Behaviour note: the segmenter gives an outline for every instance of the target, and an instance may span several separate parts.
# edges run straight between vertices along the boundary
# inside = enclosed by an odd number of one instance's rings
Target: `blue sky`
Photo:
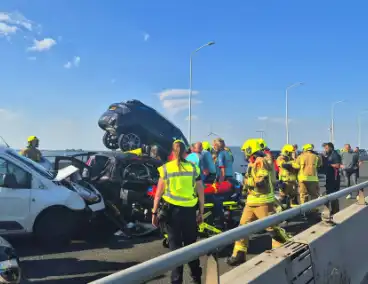
[[[302,80],[306,84],[290,90],[290,122],[291,142],[300,144],[311,143],[318,145],[329,138],[330,111],[332,102],[347,99],[336,107],[335,139],[338,147],[347,142],[357,145],[357,116],[368,107],[368,74],[367,1],[356,1],[350,3],[343,1],[191,1],[158,1],[36,0],[30,1],[2,0],[0,4],[0,81],[1,87],[0,132],[14,148],[23,146],[27,136],[38,135],[41,139],[41,148],[65,148],[104,149],[101,140],[103,133],[97,126],[97,120],[110,103],[135,98],[143,101],[169,117],[187,134],[187,90],[189,86],[189,56],[192,51],[209,41],[216,41],[215,45],[203,49],[193,57],[193,88],[196,92],[193,110],[193,139],[206,139],[210,126],[231,145],[240,145],[245,139],[257,136],[256,130],[265,129],[268,142],[272,148],[280,148],[285,142],[285,87]],[[368,147],[368,133],[364,133],[368,123],[368,113],[362,116],[363,131],[362,146]],[[166,100],[160,100],[160,92],[167,94]]]

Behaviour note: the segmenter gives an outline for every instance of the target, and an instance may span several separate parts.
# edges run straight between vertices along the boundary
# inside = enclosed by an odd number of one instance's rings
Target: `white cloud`
[[[66,62],[68,63],[64,64],[64,68],[69,69],[72,67],[72,63],[70,62]]]
[[[74,56],[73,60],[72,61],[68,61],[65,65],[64,63],[64,68],[69,69],[73,67],[79,67],[81,59],[79,56]]]
[[[164,100],[165,98],[172,97],[178,97],[189,96],[189,90],[187,89],[168,89],[163,91],[158,94],[160,98],[160,100]],[[200,92],[193,90],[192,93],[192,95],[196,95]]]
[[[29,31],[32,31],[33,27],[33,22],[29,20],[20,13],[18,12],[8,13],[4,12],[0,12],[0,22],[4,22],[16,27],[23,28]]]
[[[178,113],[178,112],[189,108],[188,100],[186,99],[167,99],[169,100],[164,100],[162,101],[162,105],[166,111],[170,112],[170,113],[174,114]],[[201,101],[197,100],[192,100],[192,106],[202,103]]]
[[[158,95],[164,109],[172,114],[174,114],[178,113],[178,112],[186,109],[189,108],[188,95],[189,97],[189,90],[187,89],[168,89],[159,93]],[[192,106],[198,104],[202,103],[201,101],[197,100],[192,100]],[[200,92],[193,90],[191,95],[196,95]]]
[[[28,48],[28,51],[35,51],[39,52],[46,51],[50,49],[55,45],[58,43],[53,39],[51,38],[45,38],[41,40],[34,40],[33,42],[33,46],[32,46]]]
[[[18,29],[16,26],[12,26],[8,25],[5,23],[0,22],[0,36],[8,36],[8,35],[16,33]]]
[[[192,121],[197,120],[198,120],[198,116],[194,115],[191,115],[191,119]],[[190,120],[189,116],[187,116],[185,120],[188,121]]]
[[[34,61],[38,58],[34,57],[28,57],[27,59],[31,61]]]
[[[79,67],[81,58],[79,56],[75,56],[73,60],[73,63],[75,67]]]
[[[267,121],[273,123],[281,124],[285,123],[285,118],[281,117],[272,117],[263,116],[256,118],[261,121]],[[295,122],[295,120],[289,119],[289,123],[291,123]]]
[[[144,35],[144,40],[145,42],[149,40],[150,36],[148,33],[144,33],[143,37]]]

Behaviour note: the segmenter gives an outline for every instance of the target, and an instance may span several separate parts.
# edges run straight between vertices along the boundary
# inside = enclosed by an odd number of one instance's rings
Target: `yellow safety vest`
[[[188,162],[181,162],[180,170],[177,165],[177,160],[169,162],[162,166],[158,168],[160,176],[164,180],[165,184],[165,189],[164,193],[162,197],[165,201],[171,204],[184,207],[192,207],[196,205],[198,201],[197,195],[195,191],[195,186],[196,180],[200,174],[200,168]]]
[[[297,159],[293,165],[294,167],[299,169],[298,176],[298,180],[299,182],[308,181],[318,182],[319,181],[317,168],[320,167],[322,162],[320,157],[318,155],[314,154],[311,152],[303,152]]]
[[[247,205],[253,206],[266,204],[269,203],[273,203],[275,200],[274,191],[272,181],[271,170],[270,166],[264,158],[258,157],[255,162],[251,165],[251,169],[250,174],[246,181],[247,184],[250,189],[247,199]],[[261,188],[257,187],[257,183],[264,181],[264,187]]]
[[[283,156],[279,156],[276,161],[279,168],[279,179],[282,181],[287,182],[292,181],[296,181],[297,178],[296,173],[283,168],[282,167],[283,164],[288,163],[286,160],[287,159]]]

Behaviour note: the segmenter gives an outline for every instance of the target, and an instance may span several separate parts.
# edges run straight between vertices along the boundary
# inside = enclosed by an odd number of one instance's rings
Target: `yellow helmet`
[[[212,147],[210,143],[211,142],[205,141],[202,142],[202,147],[204,150],[211,151],[212,149]]]
[[[268,148],[268,146],[264,139],[260,138],[256,139],[258,140],[258,142],[260,145],[263,151],[264,150],[267,148]]]
[[[34,141],[38,141],[39,139],[35,136],[29,136],[27,140],[29,144],[30,143]]]
[[[313,151],[314,150],[314,146],[311,144],[305,144],[302,149],[304,150],[302,151]]]
[[[282,154],[286,154],[287,155],[295,151],[294,146],[290,144],[287,144],[283,146],[282,151],[281,149]]]
[[[250,139],[246,141],[245,142],[242,147],[242,150],[244,147],[244,150],[243,150],[246,156],[249,157],[255,153],[263,150],[263,149],[259,142],[259,139]]]
[[[250,140],[257,140],[262,150],[266,149],[268,147],[267,144],[264,139],[258,138],[251,138],[253,139],[249,139],[244,142],[241,148],[241,152],[242,150],[244,153],[245,149],[249,146],[247,146],[247,142]]]

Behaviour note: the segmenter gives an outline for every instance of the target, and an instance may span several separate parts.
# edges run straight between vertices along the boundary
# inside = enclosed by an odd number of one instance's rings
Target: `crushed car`
[[[102,215],[105,209],[103,197],[93,185],[88,184],[79,177],[78,168],[70,166],[56,172],[52,172],[46,169],[41,165],[19,154],[13,149],[6,147],[0,147],[0,235],[34,234],[44,245],[63,244],[71,240],[83,223],[88,225]]]
[[[165,152],[164,155],[168,156],[167,149],[171,149],[172,142],[177,139],[184,141],[188,145],[187,141],[181,130],[166,118],[154,109],[144,104],[138,100],[129,100],[124,102],[114,103],[109,106],[107,111],[103,113],[98,122],[99,127],[106,132],[103,137],[103,143],[105,147],[111,150],[121,149],[123,151],[133,150],[139,148],[143,145],[155,145]]]
[[[106,206],[106,217],[112,221],[104,224],[103,231],[114,231],[121,230],[126,237],[147,235],[156,230],[151,224],[151,209],[153,204],[153,200],[149,193],[157,185],[159,177],[157,169],[164,162],[147,156],[140,156],[130,153],[117,153],[113,152],[107,153],[88,152],[71,156],[59,156],[55,158],[55,170],[57,171],[68,165],[73,165],[79,168],[84,180],[97,188],[104,198]]]

